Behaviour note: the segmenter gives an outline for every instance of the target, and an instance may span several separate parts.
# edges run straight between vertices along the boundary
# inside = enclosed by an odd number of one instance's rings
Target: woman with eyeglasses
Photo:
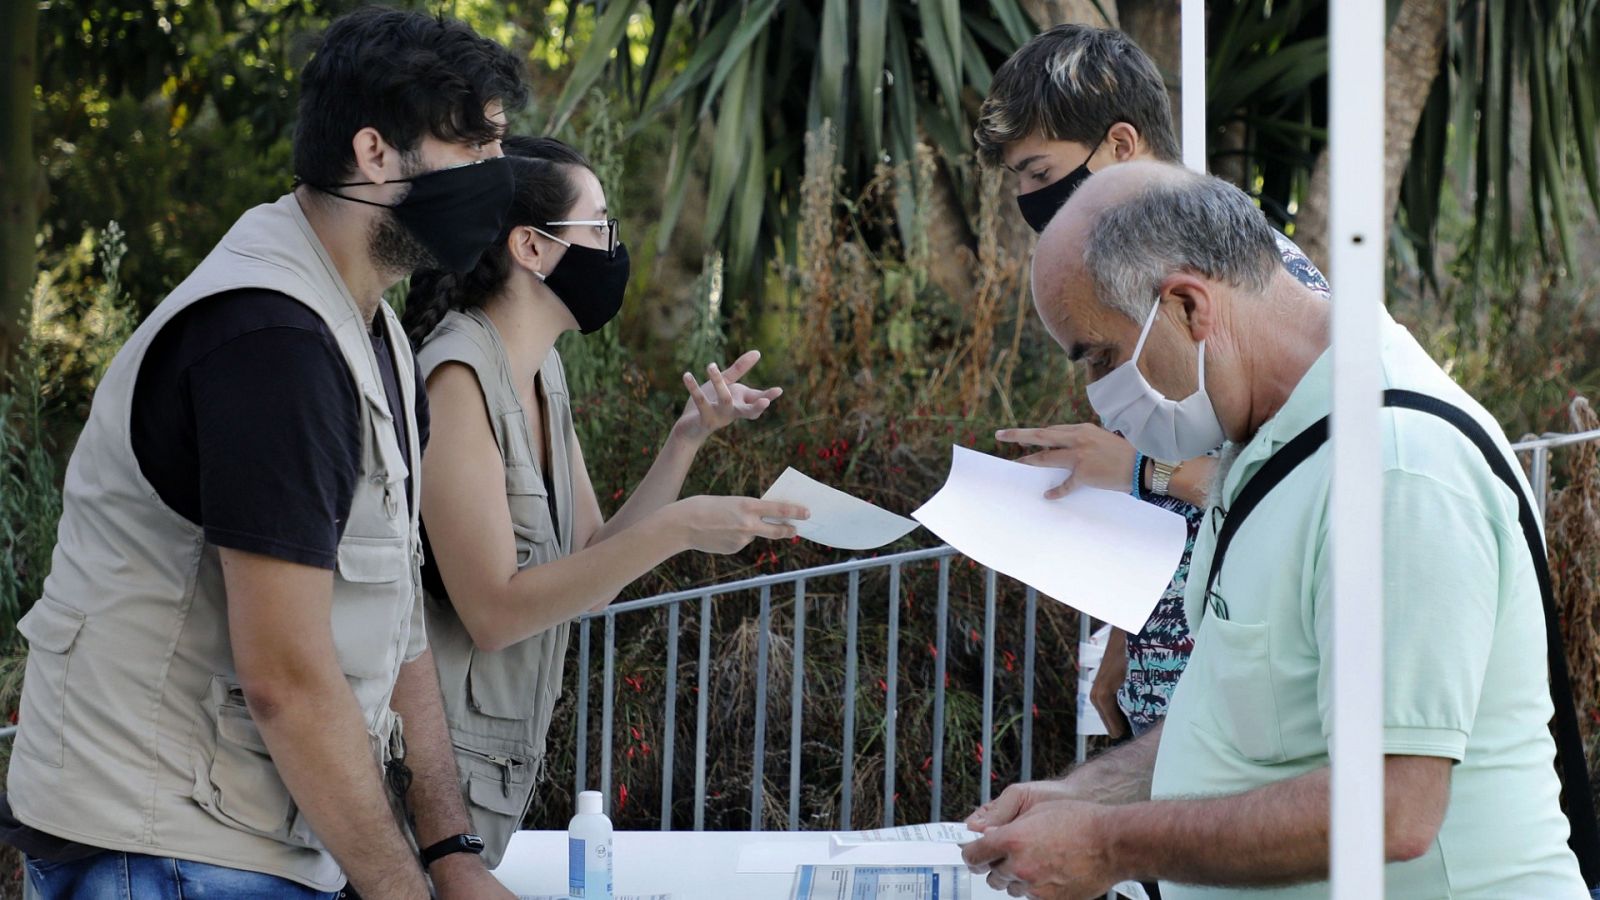
[[[756,538],[785,539],[795,533],[787,521],[806,517],[804,508],[741,497],[677,497],[691,462],[709,435],[738,419],[757,419],[781,393],[781,388],[758,390],[740,383],[760,354],[747,352],[724,371],[710,364],[705,384],[684,373],[689,399],[650,469],[612,519],[603,518],[574,428],[567,385],[554,341],[565,331],[595,332],[616,315],[622,304],[630,266],[598,179],[580,153],[557,140],[512,137],[503,142],[515,176],[514,200],[500,238],[464,276],[429,271],[413,277],[404,318],[426,384],[433,425],[423,459],[422,501],[427,632],[439,675],[461,783],[487,863],[496,866],[527,808],[542,768],[547,730],[560,688],[570,621],[606,605],[629,583],[681,551],[735,553]]]

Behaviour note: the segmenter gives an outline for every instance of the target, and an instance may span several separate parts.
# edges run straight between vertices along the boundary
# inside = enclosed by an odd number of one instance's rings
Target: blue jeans
[[[321,892],[276,876],[180,859],[107,851],[78,861],[58,863],[26,858],[27,878],[40,900],[202,900],[209,897],[224,900],[332,900],[338,893]]]

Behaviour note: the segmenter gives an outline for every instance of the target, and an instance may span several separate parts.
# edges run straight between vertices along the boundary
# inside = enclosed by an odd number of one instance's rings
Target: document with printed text
[[[797,869],[794,891],[790,900],[971,900],[970,877],[964,868],[953,866],[808,866]]]

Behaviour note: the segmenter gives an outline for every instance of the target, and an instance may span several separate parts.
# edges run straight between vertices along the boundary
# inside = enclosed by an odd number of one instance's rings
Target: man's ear
[[[1192,338],[1196,342],[1207,340],[1217,324],[1216,296],[1210,283],[1192,273],[1176,273],[1165,279],[1161,285],[1162,298],[1170,298],[1180,303]]]
[[[376,128],[368,126],[359,130],[352,138],[352,146],[355,169],[360,176],[359,180],[380,184],[401,176],[400,153],[386,141]]]
[[[1131,123],[1119,121],[1112,125],[1107,134],[1105,142],[1109,147],[1116,162],[1124,162],[1134,159],[1139,155],[1142,139],[1137,129]]]

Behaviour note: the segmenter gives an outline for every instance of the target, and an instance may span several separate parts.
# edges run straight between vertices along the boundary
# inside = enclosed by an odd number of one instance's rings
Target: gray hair
[[[1084,262],[1101,303],[1142,323],[1149,313],[1165,279],[1179,272],[1190,272],[1261,294],[1282,262],[1273,230],[1248,196],[1232,184],[1215,177],[1176,170],[1102,210],[1092,222],[1085,245]]]

